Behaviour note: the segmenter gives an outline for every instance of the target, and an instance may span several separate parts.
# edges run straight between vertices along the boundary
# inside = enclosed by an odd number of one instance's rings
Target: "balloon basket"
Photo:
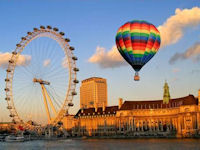
[[[134,75],[134,80],[137,81],[141,80],[140,79],[139,75],[136,71],[135,77]]]
[[[140,78],[137,74],[135,77],[134,75],[134,80],[137,81],[141,80],[140,79]]]

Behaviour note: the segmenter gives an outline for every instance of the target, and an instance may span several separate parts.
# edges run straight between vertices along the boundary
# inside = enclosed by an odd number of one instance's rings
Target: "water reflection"
[[[0,142],[0,150],[53,150],[117,150],[158,150],[156,149],[163,150],[196,150],[200,149],[200,139],[95,139],[77,140],[65,139],[67,140],[47,141],[31,141],[20,143],[12,143]]]

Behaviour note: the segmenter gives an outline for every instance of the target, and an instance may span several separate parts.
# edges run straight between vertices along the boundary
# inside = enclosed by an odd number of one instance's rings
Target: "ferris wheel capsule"
[[[77,92],[73,91],[71,94],[74,96],[77,95]]]
[[[58,33],[62,36],[64,36],[66,34],[63,32]]]
[[[5,82],[9,82],[10,80],[11,79],[7,78],[6,77]]]
[[[69,38],[65,38],[66,43],[67,42],[70,42],[70,39]]]
[[[75,48],[71,46],[68,48],[73,51],[74,49],[75,51]]]
[[[10,97],[6,97],[5,100],[8,101],[10,100]]]
[[[13,55],[17,55],[17,52],[15,51],[12,52]]]
[[[77,60],[79,59],[75,56],[73,56],[72,59],[76,61]]]
[[[17,47],[21,47],[21,44],[16,44]]]
[[[70,107],[74,106],[75,105],[71,102],[69,102],[68,105]]]
[[[7,69],[6,72],[11,72],[11,70],[9,69]]]
[[[59,32],[59,29],[55,27],[52,29],[57,32],[58,30]]]
[[[32,35],[32,32],[27,32],[28,35]]]
[[[14,60],[9,60],[8,62],[12,64],[13,62],[14,64]]]
[[[80,70],[77,68],[72,69],[76,72],[78,72]]]
[[[48,25],[47,28],[48,29],[52,29],[52,27]]]
[[[12,107],[11,106],[7,106],[7,109],[12,109]]]
[[[13,124],[16,124],[16,121],[14,119],[12,120]]]
[[[10,114],[10,117],[14,117],[15,115],[14,114]]]
[[[24,41],[27,39],[24,37],[20,38]]]
[[[6,91],[10,91],[10,89],[8,88],[3,89]]]
[[[44,26],[40,26],[40,29],[45,29],[45,27]]]
[[[73,82],[77,84],[78,82],[79,84],[79,81],[75,79]]]
[[[37,28],[33,28],[33,29],[36,33],[38,30]]]
[[[64,122],[60,121],[56,124],[61,125],[63,125],[63,123]]]

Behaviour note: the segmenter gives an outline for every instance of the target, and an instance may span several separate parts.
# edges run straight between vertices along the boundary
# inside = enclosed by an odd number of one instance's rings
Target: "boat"
[[[6,136],[5,139],[6,142],[24,142],[25,140],[26,139],[22,136],[8,135],[10,136]]]

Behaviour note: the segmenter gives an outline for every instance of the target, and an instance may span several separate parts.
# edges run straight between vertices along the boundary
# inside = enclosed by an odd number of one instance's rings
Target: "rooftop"
[[[85,116],[98,115],[112,114],[116,114],[117,109],[118,111],[118,106],[107,106],[109,107],[105,107],[105,111],[103,111],[102,107],[99,107],[95,113],[95,108],[89,108],[81,110],[82,109],[79,110],[75,116],[76,117],[78,117],[80,114],[80,116],[87,115]]]
[[[187,95],[189,96],[182,97],[180,98],[170,99],[168,104],[163,104],[163,100],[142,101],[125,101],[122,105],[120,109],[119,110],[118,106],[113,106],[105,107],[105,111],[103,111],[102,107],[99,107],[95,113],[95,108],[89,108],[81,110],[81,109],[79,110],[75,116],[75,117],[82,116],[102,115],[111,114],[116,114],[117,111],[121,110],[125,110],[142,109],[155,109],[170,108],[179,107],[185,105],[198,105],[198,98],[196,98],[192,95]]]
[[[198,105],[198,99],[196,98],[192,95],[187,95],[189,96],[174,99],[170,99],[169,103],[167,104],[163,104],[163,100],[159,100],[145,101],[125,101],[122,105],[120,110],[124,110],[141,109],[149,109],[166,108],[179,107],[183,105]]]
[[[92,77],[88,78],[84,80],[82,80],[82,83],[85,82],[91,81],[97,79],[102,79],[106,80],[104,78],[98,77]]]

